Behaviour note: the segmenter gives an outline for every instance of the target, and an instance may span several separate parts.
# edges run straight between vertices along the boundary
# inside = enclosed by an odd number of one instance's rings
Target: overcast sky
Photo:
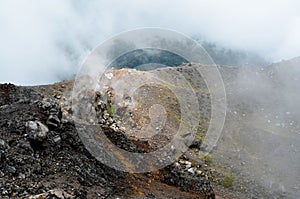
[[[69,74],[74,74],[78,68],[79,61],[83,59],[91,49],[101,42],[120,32],[136,28],[153,26],[173,29],[190,36],[199,35],[208,40],[230,48],[243,49],[256,52],[267,59],[273,61],[278,61],[291,58],[300,55],[300,4],[298,0],[218,0],[116,0],[96,1],[74,0],[47,0],[41,1],[35,0],[0,0],[0,82],[12,82],[18,84],[33,84],[50,83],[59,80]]]

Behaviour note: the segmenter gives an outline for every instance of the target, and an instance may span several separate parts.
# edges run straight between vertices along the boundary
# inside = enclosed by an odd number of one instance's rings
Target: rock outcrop
[[[146,198],[163,198],[175,193],[172,187],[179,187],[176,191],[177,198],[214,198],[214,193],[205,174],[183,167],[181,163],[177,163],[164,169],[154,178],[154,174],[130,174],[115,170],[99,162],[86,150],[79,137],[69,111],[60,103],[63,98],[52,98],[53,85],[41,87],[20,87],[10,84],[0,84],[0,198],[117,198],[140,198],[141,194]],[[107,104],[97,103],[98,113],[104,121],[99,121],[99,125],[110,139],[119,147],[129,151],[140,153],[146,153],[145,148],[146,143],[131,139],[124,134],[124,130],[116,125],[116,121],[109,121],[109,113],[105,111]],[[146,190],[143,184],[146,179],[147,182],[150,178],[156,181],[156,185],[167,187],[162,191],[155,188],[150,188]],[[129,181],[134,177],[137,181]],[[68,87],[63,84],[63,88]]]

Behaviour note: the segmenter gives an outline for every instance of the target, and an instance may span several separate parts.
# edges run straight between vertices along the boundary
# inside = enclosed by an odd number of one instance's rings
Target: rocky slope
[[[131,174],[115,170],[99,162],[86,150],[79,137],[72,119],[72,110],[67,97],[72,88],[72,80],[52,85],[32,87],[20,87],[10,84],[4,84],[0,85],[0,168],[0,198],[215,198],[214,194],[209,181],[204,170],[198,175],[188,171],[191,166],[187,157],[182,157],[181,162],[152,173],[142,174]],[[141,152],[137,147],[140,143],[128,138],[125,134],[117,132],[110,128],[101,128],[117,145],[121,143],[125,148],[129,146],[134,152]]]
[[[224,127],[220,139],[210,155],[204,156],[199,151],[210,121],[211,109],[210,95],[205,82],[197,70],[198,64],[187,64],[173,68],[166,68],[143,72],[130,69],[114,70],[107,73],[105,83],[114,86],[113,82],[122,82],[140,78],[147,81],[148,74],[166,78],[180,74],[188,82],[197,98],[200,113],[196,139],[185,154],[168,167],[156,171],[143,174],[135,174],[114,170],[98,161],[84,146],[74,123],[71,97],[74,80],[66,81],[50,85],[31,87],[20,87],[10,84],[0,85],[0,194],[2,198],[25,198],[29,197],[42,198],[199,198],[253,198],[296,198],[299,194],[299,155],[299,100],[299,58],[265,67],[218,67],[224,80],[227,98],[227,113]],[[154,86],[150,84],[136,90],[136,96],[125,96],[123,102],[113,103],[113,98],[101,98],[109,89],[97,95],[95,90],[86,90],[84,97],[89,97],[97,119],[80,125],[88,129],[90,124],[97,125],[113,144],[125,150],[138,153],[149,153],[167,144],[177,130],[181,120],[176,97],[167,87]],[[150,135],[138,134],[132,126],[142,129]],[[159,106],[153,109],[148,105],[164,104],[164,110]],[[177,93],[185,95],[188,91],[179,88]],[[166,120],[164,128],[160,128],[160,122]],[[152,137],[155,130],[161,133]],[[153,129],[149,128],[149,123],[154,125]],[[112,91],[112,96],[119,93]],[[153,118],[151,114],[161,117]],[[132,108],[129,103],[135,104]]]

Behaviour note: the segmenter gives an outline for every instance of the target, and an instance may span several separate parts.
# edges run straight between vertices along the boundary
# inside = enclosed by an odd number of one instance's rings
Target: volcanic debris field
[[[52,85],[29,87],[21,87],[10,84],[0,84],[0,198],[122,198],[216,198],[207,174],[208,170],[207,165],[196,164],[184,155],[176,162],[163,169],[142,174],[134,174],[115,170],[96,160],[83,145],[79,137],[74,123],[72,119],[72,112],[71,103],[67,98],[72,89],[73,79]],[[99,121],[99,126],[114,144],[124,149],[132,152],[143,153],[148,142],[135,140],[126,135],[123,131],[117,129],[117,124],[113,125],[110,116],[106,117],[107,109],[107,104],[98,107],[97,111],[103,120]],[[197,141],[193,147],[201,146]]]
[[[202,155],[202,144],[209,126],[211,111],[210,93],[197,69],[202,66],[198,64],[184,64],[178,67],[161,68],[151,71],[139,71],[132,69],[110,70],[103,77],[108,86],[101,90],[86,88],[77,98],[89,101],[88,106],[82,109],[91,111],[81,113],[83,118],[91,112],[96,118],[80,123],[75,123],[72,94],[75,79],[44,86],[23,87],[10,84],[0,84],[0,198],[172,198],[226,198],[230,199],[251,198],[299,198],[300,191],[299,170],[299,148],[300,116],[295,107],[299,107],[299,86],[298,69],[300,57],[265,67],[254,66],[240,67],[218,67],[223,79],[226,91],[227,105],[225,124],[217,145],[210,154]],[[173,163],[163,168],[144,173],[127,172],[113,169],[113,165],[104,164],[95,157],[83,142],[79,129],[96,129],[110,140],[112,144],[123,150],[133,153],[147,154],[167,145],[176,133],[182,120],[179,102],[168,87],[148,84],[138,88],[132,97],[122,92],[121,101],[114,102],[114,98],[121,94],[113,87],[125,81],[129,84],[139,78],[147,81],[148,74],[166,78],[181,75],[187,80],[198,100],[199,108],[199,123],[195,138],[187,150]],[[132,162],[127,162],[116,152],[116,157],[124,164],[124,168],[133,168],[141,166]],[[178,86],[178,93],[185,94],[186,88]],[[163,104],[163,108],[155,104]]]

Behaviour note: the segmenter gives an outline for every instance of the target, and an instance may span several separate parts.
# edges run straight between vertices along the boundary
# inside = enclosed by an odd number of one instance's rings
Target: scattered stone
[[[49,131],[48,127],[43,124],[39,121],[28,121],[26,125],[28,128],[28,134],[30,139],[38,141],[43,141],[47,136],[47,134]]]
[[[47,125],[54,127],[58,127],[60,125],[60,121],[57,115],[50,115],[47,121]]]
[[[63,190],[55,189],[57,190],[49,190],[48,192],[41,194],[36,195],[34,196],[30,196],[29,199],[45,199],[43,198],[48,199],[48,198],[55,199],[71,199],[75,198],[75,196],[70,194]]]
[[[49,99],[43,99],[37,94],[32,91],[28,91],[24,89],[25,94],[15,97],[13,92],[17,92],[19,88],[11,85],[9,89],[10,96],[2,102],[9,105],[0,109],[0,198],[65,198],[111,198],[119,196],[123,194],[131,194],[132,188],[126,180],[128,174],[112,169],[98,161],[86,150],[79,137],[74,123],[70,118],[62,117],[62,111],[60,106],[55,100]],[[108,104],[113,102],[114,92],[111,90],[106,93],[109,99],[95,102],[95,112],[97,112],[97,118],[94,123],[107,126],[102,128],[105,134],[116,146],[129,152],[140,153],[149,153],[149,144],[147,140],[134,140],[127,137],[124,133],[125,129],[117,119],[107,111]],[[164,170],[163,181],[166,182],[171,178],[173,185],[181,187],[182,190],[188,191],[190,186],[196,184],[198,188],[204,182],[203,186],[209,186],[204,183],[205,179],[199,178],[195,178],[195,174],[189,172],[186,164],[177,163],[176,169],[170,167]],[[99,191],[92,193],[93,187],[100,187],[105,190],[99,194]],[[173,176],[172,172],[181,172],[183,175]],[[192,188],[192,192],[199,193],[198,189]],[[86,124],[82,124],[82,128],[86,129]],[[190,175],[192,182],[186,175]]]
[[[28,128],[31,130],[37,130],[38,128],[37,123],[33,121],[29,121],[27,124]]]
[[[190,168],[192,165],[192,163],[188,161],[185,161],[186,168]]]
[[[16,173],[16,168],[13,166],[11,166],[7,165],[6,169],[9,173],[14,174]]]
[[[26,174],[20,173],[19,174],[19,178],[21,179],[25,179],[26,176],[24,175]]]
[[[56,135],[53,139],[54,142],[58,144],[59,143],[61,142],[61,137],[58,135]]]
[[[202,173],[202,171],[200,170],[196,170],[196,174],[199,175],[203,174]]]
[[[116,190],[121,190],[114,183],[124,179],[124,173],[109,168],[99,162],[87,152],[78,135],[74,123],[70,118],[65,118],[62,122],[62,113],[61,108],[54,100],[48,99],[43,100],[35,96],[34,100],[19,100],[14,101],[14,93],[11,92],[12,95],[6,103],[10,104],[4,109],[0,108],[0,198],[28,198],[39,193],[48,193],[39,197],[42,198],[59,198],[63,195],[62,192],[47,192],[54,189],[63,190],[64,194],[63,198],[87,198],[87,191],[92,185],[105,187],[106,191],[106,196],[113,195]],[[26,95],[30,99],[31,99],[31,94]],[[51,122],[54,124],[47,123],[47,121]]]
[[[195,168],[189,168],[187,171],[192,174],[196,173],[195,172]]]
[[[191,162],[187,161],[179,160],[179,161],[167,167],[162,170],[163,174],[163,176],[162,181],[168,184],[178,186],[184,191],[188,192],[201,194],[205,196],[205,198],[210,199],[214,199],[215,195],[209,181],[208,176],[197,170],[197,168],[193,167],[187,169],[186,165],[191,165]]]
[[[106,73],[104,74],[106,78],[111,79],[112,79],[113,75],[114,77],[113,73]]]
[[[0,170],[0,178],[4,177],[5,174]]]

